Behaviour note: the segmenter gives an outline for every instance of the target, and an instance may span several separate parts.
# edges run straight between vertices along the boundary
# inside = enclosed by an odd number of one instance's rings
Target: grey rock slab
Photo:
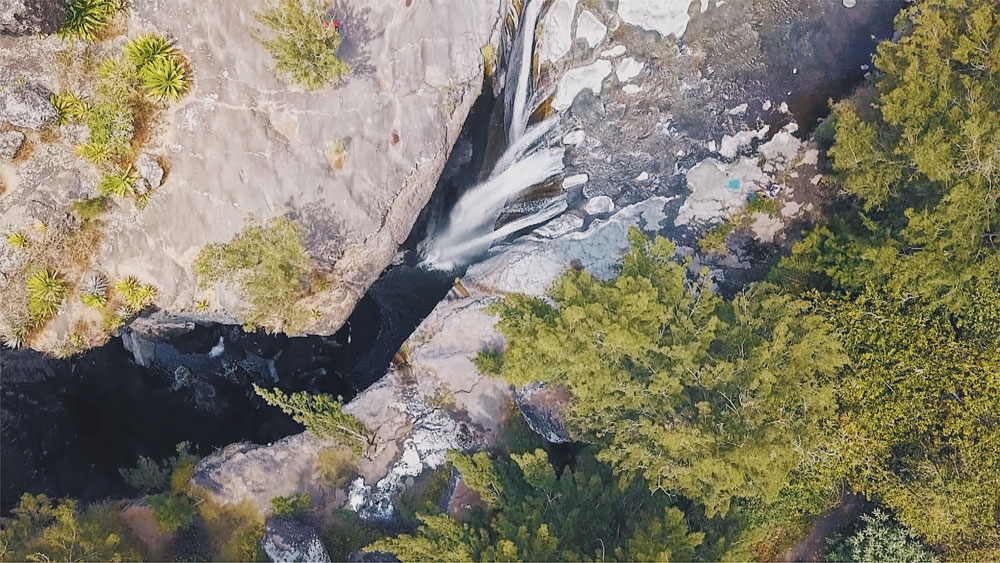
[[[9,131],[0,134],[0,161],[11,161],[23,145],[25,139],[25,135],[18,131]]]
[[[56,113],[48,99],[48,93],[40,86],[33,84],[12,87],[0,94],[0,120],[15,126],[38,130],[56,120]]]

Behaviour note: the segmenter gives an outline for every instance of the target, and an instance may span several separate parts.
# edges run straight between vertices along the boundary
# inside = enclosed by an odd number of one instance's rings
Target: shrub
[[[136,466],[131,468],[120,468],[119,472],[125,481],[138,492],[145,495],[166,490],[170,482],[170,467],[167,461],[159,463],[152,459],[139,455]]]
[[[176,447],[177,454],[158,463],[154,460],[140,455],[134,468],[119,468],[119,472],[127,483],[142,494],[160,493],[169,490],[178,493],[185,491],[198,458],[190,452],[189,442],[181,442]]]
[[[108,283],[105,277],[98,273],[93,273],[83,280],[80,290],[80,297],[82,302],[88,306],[97,309],[103,308],[107,301],[107,295]]]
[[[169,41],[162,35],[144,34],[129,42],[126,46],[124,52],[126,56],[132,63],[136,69],[141,69],[153,61],[158,59],[172,57],[175,52]]]
[[[274,218],[264,226],[249,226],[228,243],[208,245],[201,250],[192,267],[201,288],[206,289],[222,281],[238,284],[242,298],[249,303],[249,310],[242,315],[246,328],[263,327],[269,331],[299,333],[310,320],[309,312],[295,303],[306,294],[313,270],[311,261],[305,250],[301,231],[297,224],[284,218]]]
[[[697,242],[699,249],[703,252],[712,254],[725,252],[726,246],[726,241],[728,237],[736,228],[737,224],[734,220],[730,219],[724,223],[713,228],[701,237]]]
[[[777,211],[777,206],[775,201],[770,197],[754,194],[753,198],[749,200],[747,207],[747,212],[751,213],[758,212],[773,216]]]
[[[917,536],[894,521],[885,513],[877,509],[870,514],[863,515],[861,519],[863,524],[854,534],[846,538],[840,537],[833,539],[830,543],[830,550],[826,557],[827,561],[840,562],[875,563],[882,561],[903,562],[936,562],[937,558],[920,543]]]
[[[96,89],[99,95],[106,100],[117,101],[125,101],[135,92],[139,81],[139,73],[135,65],[121,57],[109,57],[101,62],[98,68],[98,78]]]
[[[158,524],[163,531],[172,533],[180,529],[188,527],[193,521],[195,514],[195,507],[191,499],[184,495],[171,493],[162,493],[148,497],[148,500]]]
[[[152,303],[158,292],[157,288],[151,284],[142,284],[135,276],[128,276],[119,280],[116,285],[116,289],[125,301],[129,309],[136,312],[140,311]]]
[[[134,133],[134,117],[132,111],[124,104],[113,101],[103,101],[96,104],[88,114],[87,121],[90,132],[88,144],[97,146],[105,145],[110,154],[125,155],[129,153]]]
[[[75,94],[71,92],[65,93],[51,94],[49,100],[57,115],[57,121],[59,125],[65,125],[71,122],[81,120],[86,114],[86,107],[82,100]]]
[[[99,217],[107,207],[107,198],[103,196],[99,197],[75,201],[72,203],[72,207],[78,218],[84,222],[91,221]]]
[[[142,555],[129,540],[119,517],[119,506],[108,503],[95,504],[78,513],[76,502],[68,499],[53,501],[43,494],[35,496],[25,492],[17,506],[13,508],[11,518],[4,518],[0,527],[0,558],[4,561],[139,561]]]
[[[133,167],[130,165],[127,167],[116,166],[101,179],[97,187],[99,193],[103,196],[110,194],[123,197],[134,194],[137,176]]]
[[[64,39],[73,40],[82,40],[90,42],[96,41],[98,33],[109,24],[114,16],[122,7],[122,0],[72,0],[66,7],[61,25],[57,34]]]
[[[37,320],[43,320],[56,312],[64,299],[66,292],[65,283],[57,273],[48,269],[42,269],[31,275],[26,283],[29,296],[29,311],[32,317]]]
[[[475,365],[480,372],[486,375],[499,375],[502,368],[502,357],[496,350],[490,349],[486,349],[478,352],[475,359]]]
[[[318,461],[318,471],[322,479],[335,488],[340,488],[346,485],[357,472],[357,467],[355,461],[355,454],[350,448],[342,446],[325,448],[319,452]]]
[[[259,522],[236,529],[222,547],[220,561],[248,561],[253,562],[268,561],[261,547],[261,543],[263,539],[265,530],[264,525]]]
[[[187,89],[186,74],[182,63],[176,56],[156,58],[148,62],[142,69],[141,73],[142,83],[149,96],[155,100],[160,101],[170,100],[177,102]]]
[[[255,19],[270,30],[270,38],[264,39],[258,30],[253,34],[273,56],[277,71],[308,90],[316,90],[328,85],[335,85],[350,72],[348,65],[336,56],[341,42],[340,34],[332,27],[325,24],[325,15],[330,7],[330,1],[310,0],[271,0],[263,9],[254,13]]]
[[[18,231],[12,232],[7,235],[7,241],[10,246],[14,248],[21,249],[25,248],[28,244],[28,240],[26,236],[23,232]]]
[[[270,502],[275,516],[281,517],[300,518],[305,515],[305,512],[309,505],[310,501],[310,497],[307,493],[294,496],[281,496],[272,498]]]

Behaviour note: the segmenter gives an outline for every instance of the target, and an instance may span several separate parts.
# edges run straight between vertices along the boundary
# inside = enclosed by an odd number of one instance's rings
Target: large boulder
[[[53,33],[57,30],[64,8],[64,0],[0,0],[0,35],[30,35],[38,33],[46,34]]]
[[[551,443],[566,443],[571,442],[572,438],[564,423],[561,408],[570,401],[569,391],[561,387],[549,388],[540,383],[533,383],[515,391],[515,399],[519,409],[529,427],[547,441]]]
[[[55,110],[49,102],[48,95],[43,88],[36,85],[22,85],[13,87],[0,96],[0,120],[15,126],[37,130],[50,123],[54,122],[57,116]]]
[[[265,526],[265,532],[261,545],[269,560],[273,562],[330,562],[331,560],[316,531],[313,527],[293,519],[285,518],[273,518],[268,520]]]

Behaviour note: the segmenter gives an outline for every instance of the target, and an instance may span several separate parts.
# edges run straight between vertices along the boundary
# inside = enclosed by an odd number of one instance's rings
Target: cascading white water
[[[424,264],[435,269],[452,269],[485,252],[496,242],[518,231],[551,219],[567,208],[564,199],[547,205],[538,211],[495,230],[495,224],[506,203],[531,188],[563,172],[563,150],[561,146],[553,147],[546,146],[546,138],[558,123],[558,118],[554,117],[528,128],[528,121],[532,112],[529,103],[533,86],[532,69],[534,33],[543,2],[539,0],[525,0],[521,23],[512,51],[504,88],[505,112],[507,119],[507,147],[487,180],[469,189],[459,200],[452,211],[447,229],[430,240]]]

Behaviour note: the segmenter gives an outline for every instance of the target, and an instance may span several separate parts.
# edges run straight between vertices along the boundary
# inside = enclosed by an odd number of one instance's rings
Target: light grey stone
[[[40,87],[36,85],[23,85],[10,88],[0,95],[0,121],[4,121],[12,125],[37,130],[55,121],[57,114],[48,99],[48,94]]]
[[[25,135],[18,131],[9,131],[0,134],[0,161],[11,161],[23,145],[25,139]]]

